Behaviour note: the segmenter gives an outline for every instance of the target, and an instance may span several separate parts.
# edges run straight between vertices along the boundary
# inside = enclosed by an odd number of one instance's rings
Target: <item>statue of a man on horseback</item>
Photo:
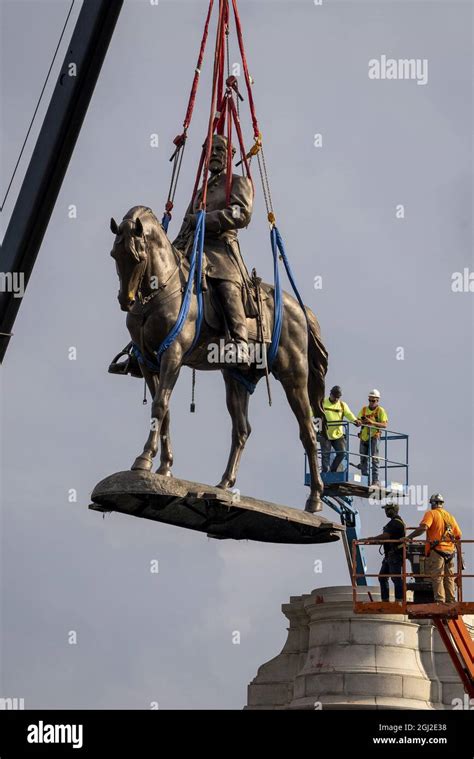
[[[185,216],[181,230],[173,245],[151,208],[134,205],[119,224],[111,218],[111,229],[115,237],[111,255],[115,262],[120,284],[118,298],[122,310],[127,312],[127,325],[132,341],[125,368],[117,373],[132,373],[144,377],[153,399],[151,412],[152,424],[142,452],[135,459],[131,469],[150,472],[155,455],[160,450],[159,475],[170,476],[173,460],[169,427],[169,404],[174,387],[183,366],[202,371],[220,370],[225,381],[227,406],[232,420],[231,448],[227,465],[218,486],[223,489],[234,487],[242,454],[250,432],[248,414],[250,383],[255,387],[268,371],[280,381],[299,426],[300,437],[307,455],[310,472],[310,493],[305,508],[312,513],[321,510],[322,481],[318,469],[315,432],[311,419],[311,406],[323,417],[324,379],[327,368],[327,353],[321,340],[319,325],[312,311],[287,294],[282,295],[281,333],[276,354],[269,367],[248,362],[248,329],[255,330],[251,323],[264,316],[267,324],[274,324],[276,299],[273,285],[262,283],[265,300],[259,300],[259,313],[253,303],[253,286],[242,258],[237,239],[238,230],[248,225],[252,214],[253,190],[251,180],[232,174],[229,199],[226,181],[227,143],[225,138],[218,136],[213,138],[206,210],[203,266],[209,286],[207,295],[216,294],[223,314],[227,339],[239,347],[236,363],[246,368],[245,377],[227,362],[223,366],[209,361],[209,351],[223,335],[222,325],[204,317],[198,328],[198,296],[196,290],[189,289],[189,301],[184,296],[190,281],[187,257],[193,243],[198,211],[202,200],[202,190],[198,191]],[[251,332],[251,344],[264,340],[263,328],[257,337]],[[181,307],[186,303],[185,317],[181,316]]]
[[[237,231],[248,226],[252,215],[254,190],[251,180],[244,176],[232,174],[230,199],[227,203],[227,180],[226,173],[228,145],[226,136],[213,134],[209,167],[210,175],[207,192],[203,271],[208,284],[213,290],[223,315],[228,340],[233,343],[236,349],[227,353],[227,356],[234,356],[236,364],[242,369],[249,365],[247,316],[255,317],[257,312],[252,282],[240,251]],[[202,200],[203,190],[201,186],[187,209],[179,234],[173,242],[174,246],[186,255],[192,248],[197,215]],[[124,362],[113,361],[108,371],[113,373],[141,375],[135,358],[131,356]],[[128,352],[129,346],[123,352]]]

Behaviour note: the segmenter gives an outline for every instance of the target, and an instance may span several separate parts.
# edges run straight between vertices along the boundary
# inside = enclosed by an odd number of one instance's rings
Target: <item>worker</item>
[[[435,603],[456,603],[455,590],[454,561],[456,542],[461,539],[461,531],[454,517],[444,507],[444,498],[439,492],[430,497],[431,510],[425,513],[419,527],[412,532],[406,539],[410,540],[426,533],[425,553],[426,559],[425,564],[426,574],[430,575]]]
[[[395,602],[399,603],[403,602],[403,581],[401,576],[402,572],[403,558],[403,543],[383,542],[384,556],[379,575],[379,580],[381,591],[381,601],[389,601],[389,577],[384,575],[390,575],[394,586],[395,596]],[[367,539],[377,541],[390,541],[405,538],[405,524],[403,520],[399,515],[399,505],[392,502],[388,502],[382,507],[387,517],[390,521],[385,525],[381,534]]]
[[[387,427],[388,417],[385,409],[380,405],[380,392],[376,389],[372,389],[368,395],[368,406],[363,406],[358,416],[362,426],[361,432],[359,433],[360,443],[360,452],[361,460],[360,464],[361,472],[364,476],[370,476],[369,485],[380,487],[379,476],[379,439],[381,434],[380,430]],[[369,455],[370,457],[370,468],[369,465]]]
[[[347,446],[342,421],[345,419],[359,426],[361,424],[357,418],[352,412],[347,404],[341,400],[342,396],[342,391],[340,386],[336,385],[330,389],[329,397],[324,399],[323,404],[323,409],[327,424],[325,431],[320,431],[318,437],[321,447],[321,470],[324,474],[330,471],[336,472],[339,466],[344,459]],[[330,461],[331,447],[337,453],[330,468]]]

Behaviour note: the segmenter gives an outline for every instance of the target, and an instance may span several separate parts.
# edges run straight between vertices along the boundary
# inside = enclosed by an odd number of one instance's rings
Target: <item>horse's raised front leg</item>
[[[307,388],[307,374],[295,367],[291,375],[280,375],[280,379],[283,386],[289,403],[298,421],[300,433],[300,438],[308,458],[311,479],[310,494],[306,502],[305,510],[313,513],[322,510],[321,497],[324,490],[324,486],[319,473],[317,458],[316,434],[312,421],[312,415]]]
[[[224,489],[233,487],[235,483],[242,453],[244,449],[246,442],[251,432],[251,428],[248,419],[249,394],[243,385],[232,377],[226,370],[223,374],[226,385],[226,401],[228,410],[232,420],[232,440],[230,453],[226,469],[219,484],[216,486]]]
[[[161,436],[161,461],[158,474],[171,475],[170,471],[173,460],[169,431],[169,401],[181,367],[181,362],[173,354],[165,355],[161,363],[160,375],[153,381],[152,386],[148,385],[153,396],[150,426],[150,432],[142,453],[136,458],[131,470],[139,470],[150,471],[158,449],[158,441]]]

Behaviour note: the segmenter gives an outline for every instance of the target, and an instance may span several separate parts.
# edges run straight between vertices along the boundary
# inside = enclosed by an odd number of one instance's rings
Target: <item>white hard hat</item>
[[[376,389],[372,389],[374,390],[369,391],[368,396],[370,397],[374,397],[378,399],[380,399],[380,391]]]

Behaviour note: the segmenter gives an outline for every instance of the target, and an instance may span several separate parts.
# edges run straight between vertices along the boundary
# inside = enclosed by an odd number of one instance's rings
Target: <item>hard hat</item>
[[[368,394],[369,397],[373,397],[379,399],[380,399],[380,394],[379,390],[375,389],[372,389]]]
[[[386,511],[391,510],[394,514],[398,514],[399,512],[399,505],[391,502],[389,502],[382,506],[382,508]]]
[[[340,397],[342,396],[342,391],[340,386],[336,385],[332,387],[329,394],[339,398]]]
[[[431,504],[436,503],[445,503],[444,498],[441,493],[436,493],[432,495],[431,494],[430,501]]]

